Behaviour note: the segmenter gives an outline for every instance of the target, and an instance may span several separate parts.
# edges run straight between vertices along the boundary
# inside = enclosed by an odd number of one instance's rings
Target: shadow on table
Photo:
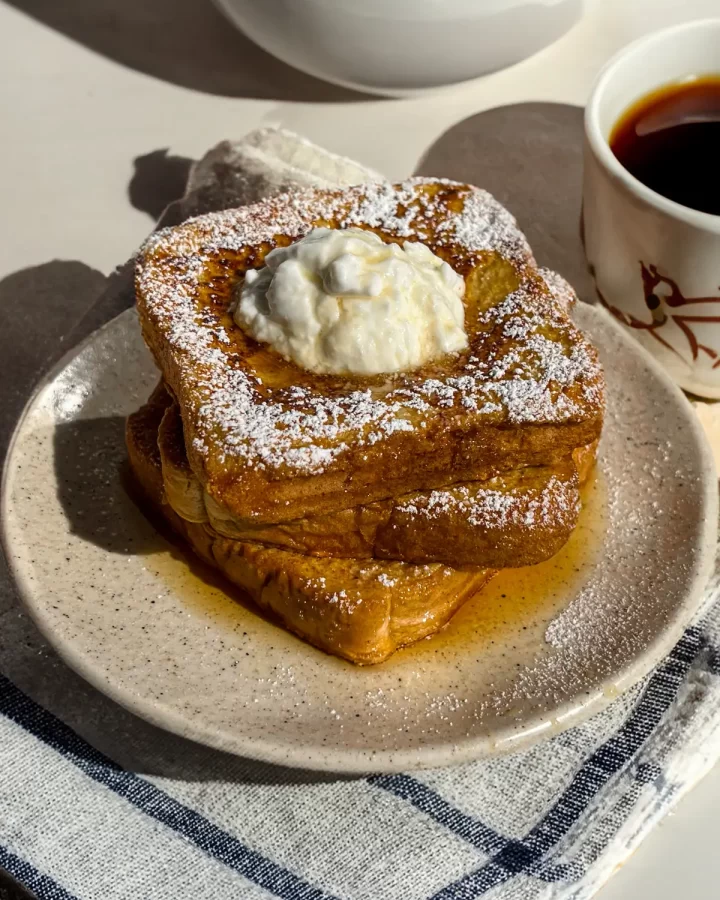
[[[0,462],[12,429],[30,394],[30,390],[40,377],[72,344],[66,339],[69,332],[94,304],[102,292],[107,280],[102,273],[80,262],[56,260],[18,271],[0,280],[0,385]]]
[[[350,102],[368,99],[364,94],[328,84],[292,68],[263,51],[237,30],[216,10],[209,0],[50,0],[7,0],[10,4],[52,28],[91,49],[127,67],[183,87],[214,95],[284,101],[315,102]]]
[[[583,300],[594,301],[595,293],[587,268],[580,239],[579,228],[582,188],[583,111],[580,107],[555,103],[522,103],[493,109],[473,115],[454,125],[438,138],[424,154],[414,173],[420,175],[441,176],[478,185],[488,190],[516,216],[540,265],[552,268],[568,279]]]
[[[169,204],[183,196],[191,167],[194,161],[189,158],[176,155],[169,152],[169,148],[162,148],[137,157],[133,160],[134,172],[128,187],[128,198],[135,209],[147,213],[155,223]]]

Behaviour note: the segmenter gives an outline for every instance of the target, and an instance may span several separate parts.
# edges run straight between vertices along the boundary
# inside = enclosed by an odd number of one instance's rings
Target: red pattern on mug
[[[697,360],[702,351],[713,361],[712,369],[720,367],[720,350],[701,343],[694,331],[694,323],[720,323],[720,296],[696,297],[685,297],[673,279],[660,273],[656,265],[646,265],[640,261],[645,303],[650,313],[650,321],[642,320],[609,304],[598,290],[598,294],[603,305],[620,321],[628,327],[643,330],[686,362]],[[676,333],[674,328],[667,327],[671,323],[685,337],[686,345],[669,342],[670,332]],[[707,315],[707,304],[714,304],[717,309],[717,315]],[[684,355],[683,350],[690,350],[690,360]],[[694,310],[695,305],[702,306],[700,310]],[[673,312],[682,308],[682,313]],[[666,335],[659,334],[664,330]]]

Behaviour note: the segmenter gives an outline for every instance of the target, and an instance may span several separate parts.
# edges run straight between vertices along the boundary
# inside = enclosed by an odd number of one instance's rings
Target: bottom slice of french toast
[[[191,523],[179,517],[165,500],[160,454],[157,443],[158,429],[170,398],[163,388],[158,388],[145,406],[128,418],[126,436],[130,464],[146,498],[199,557],[222,572],[235,585],[246,591],[257,606],[272,613],[287,629],[322,650],[358,664],[376,664],[386,659],[398,648],[428,636],[443,627],[462,604],[488,583],[495,571],[488,569],[456,570],[440,564],[417,565],[401,562],[310,557],[299,553],[223,537],[205,523]]]

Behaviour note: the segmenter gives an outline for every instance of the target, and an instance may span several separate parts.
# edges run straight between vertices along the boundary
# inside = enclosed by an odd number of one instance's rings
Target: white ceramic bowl
[[[330,82],[381,94],[399,95],[412,94],[471,79],[518,62],[558,39],[582,14],[583,0],[214,0],[216,4],[236,26],[262,48],[292,66]]]

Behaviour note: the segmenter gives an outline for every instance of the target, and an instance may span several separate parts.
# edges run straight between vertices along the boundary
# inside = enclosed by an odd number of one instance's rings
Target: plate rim
[[[597,687],[596,691],[581,702],[571,698],[547,712],[531,715],[519,731],[513,726],[497,730],[493,736],[469,736],[457,741],[435,743],[414,749],[386,750],[346,749],[340,744],[321,747],[302,745],[298,747],[246,734],[226,738],[222,732],[197,726],[191,719],[175,710],[118,685],[74,649],[74,644],[58,634],[43,617],[42,605],[36,602],[36,594],[13,552],[8,513],[9,498],[8,483],[18,441],[25,423],[44,392],[71,361],[121,319],[137,318],[131,306],[96,329],[64,354],[36,384],[22,410],[9,441],[0,482],[0,542],[20,600],[43,637],[65,663],[91,685],[113,701],[154,726],[218,750],[285,767],[351,774],[390,773],[462,763],[521,750],[572,727],[607,708],[618,696],[633,687],[670,653],[699,607],[702,594],[714,569],[718,528],[718,484],[714,458],[704,431],[686,396],[653,356],[597,305],[581,303],[582,315],[613,331],[628,351],[639,355],[651,373],[669,390],[685,414],[699,452],[704,520],[691,583],[670,621],[633,661]]]

